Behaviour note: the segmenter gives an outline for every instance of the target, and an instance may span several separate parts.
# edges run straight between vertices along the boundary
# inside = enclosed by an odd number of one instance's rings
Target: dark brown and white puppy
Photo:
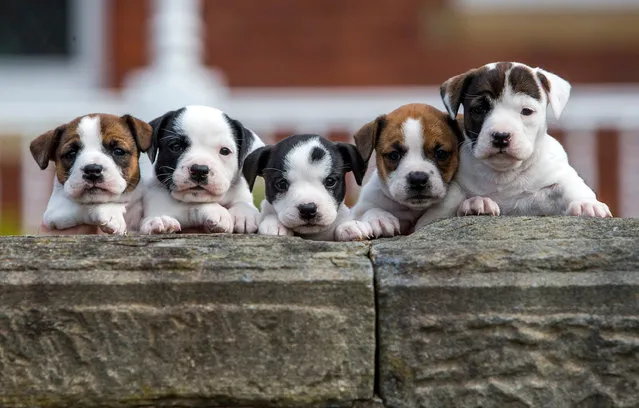
[[[595,194],[569,165],[566,153],[560,144],[547,133],[546,111],[548,103],[558,119],[569,98],[571,86],[568,82],[556,75],[540,68],[533,68],[520,63],[502,62],[489,64],[449,79],[441,87],[441,97],[451,117],[455,117],[460,107],[464,108],[463,132],[464,138],[460,153],[460,167],[457,179],[468,199],[463,202],[458,211],[459,215],[477,214],[504,215],[577,215],[603,217],[612,216],[607,206],[597,200]]]
[[[48,229],[64,229],[83,224],[98,225],[104,232],[116,234],[125,234],[127,227],[135,229],[141,217],[141,191],[137,187],[140,179],[139,160],[140,152],[146,151],[150,147],[152,130],[150,125],[129,115],[119,116],[104,114],[91,114],[79,117],[68,123],[49,131],[35,139],[30,146],[31,153],[42,170],[46,169],[50,161],[55,162],[56,172],[53,191],[43,217],[43,224]]]
[[[464,197],[459,188],[453,181],[458,165],[458,145],[460,137],[457,123],[442,112],[431,106],[423,104],[408,104],[400,107],[388,114],[382,115],[359,130],[355,136],[357,147],[367,161],[375,150],[377,167],[371,178],[363,188],[359,200],[352,210],[355,218],[369,223],[376,237],[406,234],[432,220],[453,215]]]

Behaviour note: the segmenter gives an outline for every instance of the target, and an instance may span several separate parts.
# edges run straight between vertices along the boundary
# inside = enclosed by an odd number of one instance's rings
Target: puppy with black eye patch
[[[245,155],[264,144],[259,137],[236,120],[231,118],[219,109],[205,106],[191,105],[165,114],[150,122],[153,129],[152,142],[148,152],[151,163],[145,177],[144,216],[140,230],[144,234],[172,233],[188,228],[209,233],[255,233],[258,226],[259,212],[253,204],[252,195],[241,173]]]
[[[246,158],[243,171],[251,189],[258,174],[265,179],[266,197],[262,204],[262,216],[258,233],[266,235],[295,235],[314,240],[343,241],[366,239],[371,236],[372,232],[368,224],[350,219],[349,210],[343,202],[346,192],[345,173],[352,171],[358,184],[361,184],[366,168],[366,163],[353,145],[345,143],[334,143],[318,135],[308,134],[291,136],[274,145],[267,146],[257,149]]]
[[[460,188],[453,180],[458,166],[458,144],[461,137],[457,123],[444,113],[429,105],[421,104],[406,104],[388,114],[382,115],[361,128],[354,137],[359,151],[366,161],[375,151],[377,167],[371,178],[363,188],[358,201],[352,210],[354,217],[370,224],[376,237],[407,234],[436,219],[452,216],[464,198]]]
[[[571,86],[567,81],[548,71],[513,62],[501,62],[486,65],[451,78],[441,86],[441,96],[451,118],[456,116],[460,107],[464,107],[463,132],[464,138],[460,153],[460,167],[457,180],[468,198],[461,204],[458,211],[458,215],[567,215],[601,217],[612,217],[607,205],[598,201],[595,194],[585,183],[570,165],[563,147],[547,133],[546,109],[549,104],[558,119],[569,99]]]
[[[139,155],[148,149],[151,143],[151,128],[149,124],[129,115],[119,116],[104,114],[89,114],[75,119],[41,135],[30,144],[30,151],[41,169],[46,169],[50,161],[55,162],[56,172],[53,191],[43,217],[43,226],[50,230],[66,229],[81,225],[97,225],[104,233],[115,234],[123,234],[129,229],[136,229],[141,217],[141,190],[138,186],[140,178]]]

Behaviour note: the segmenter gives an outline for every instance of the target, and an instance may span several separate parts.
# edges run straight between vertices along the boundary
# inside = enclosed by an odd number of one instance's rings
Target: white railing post
[[[150,21],[151,62],[147,67],[130,75],[125,82],[125,94],[127,103],[132,114],[137,115],[146,120],[150,120],[166,111],[190,104],[201,104],[219,106],[226,99],[228,92],[222,75],[218,71],[205,67],[203,61],[203,25],[201,13],[201,0],[153,0]]]

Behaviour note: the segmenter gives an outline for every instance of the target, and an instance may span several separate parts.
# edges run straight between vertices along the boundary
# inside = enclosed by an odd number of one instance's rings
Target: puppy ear
[[[475,75],[476,69],[472,69],[462,74],[453,77],[444,82],[440,87],[440,94],[444,105],[450,117],[455,119],[460,107],[463,97],[470,82]]]
[[[379,136],[386,124],[386,115],[380,115],[374,120],[363,126],[354,136],[355,143],[360,154],[363,159],[367,163],[371,156],[375,148]]]
[[[238,154],[239,168],[242,168],[243,163],[249,151],[250,146],[253,144],[255,137],[252,131],[243,126],[241,122],[232,118],[225,114],[223,115],[231,127],[234,134],[236,140],[236,144],[238,148]]]
[[[268,145],[269,146],[263,146],[253,151],[244,159],[242,172],[249,185],[249,189],[252,191],[256,177],[258,176],[263,176],[263,171],[267,164],[271,154],[272,146]]]
[[[145,152],[150,148],[153,134],[153,128],[147,123],[141,120],[130,115],[127,114],[120,117],[124,120],[128,127],[136,142],[138,148],[141,152]]]
[[[363,159],[356,146],[351,144],[338,142],[336,145],[344,162],[345,166],[344,168],[345,172],[352,171],[355,177],[357,184],[361,185],[367,169],[367,162]]]
[[[177,111],[175,109],[174,111],[170,111],[161,116],[150,121],[149,124],[152,128],[151,141],[149,146],[146,151],[150,159],[151,163],[154,163],[159,149],[159,135],[162,129],[166,126],[170,119],[174,117]]]
[[[35,160],[41,169],[47,169],[49,161],[53,160],[54,156],[62,135],[66,128],[66,125],[62,125],[39,136],[30,143],[30,150]]]
[[[559,118],[568,101],[570,95],[571,87],[570,83],[557,75],[536,67],[535,72],[540,81],[540,82],[548,97],[548,101],[554,114],[555,118]]]

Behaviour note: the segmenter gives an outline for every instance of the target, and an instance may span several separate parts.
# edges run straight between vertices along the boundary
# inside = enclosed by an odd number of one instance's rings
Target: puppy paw
[[[349,221],[342,224],[337,227],[335,233],[335,237],[336,241],[348,241],[365,240],[370,239],[373,235],[373,230],[370,224],[366,222],[354,220],[353,221]]]
[[[465,200],[460,205],[457,212],[458,216],[481,215],[500,216],[500,209],[498,204],[492,199],[487,197],[476,196]]]
[[[573,216],[579,216],[592,217],[607,218],[612,217],[611,211],[608,206],[604,203],[594,200],[575,200],[570,203],[566,212],[566,215]]]
[[[178,220],[172,217],[168,216],[159,216],[148,218],[143,220],[140,229],[140,233],[147,235],[152,234],[156,234],[173,233],[181,231],[181,226]]]
[[[255,233],[258,229],[260,214],[258,210],[254,206],[247,203],[237,203],[230,208],[229,212],[233,218],[233,225],[234,223],[233,232],[236,233]]]
[[[202,224],[205,233],[232,233],[234,226],[234,219],[230,212],[225,208],[220,205],[216,205],[204,210],[204,218]]]
[[[89,220],[92,225],[99,226],[100,230],[108,234],[121,235],[126,234],[127,226],[124,217],[124,207],[120,205],[101,205],[89,211]]]
[[[366,212],[362,218],[362,221],[369,224],[372,230],[373,235],[375,238],[384,237],[392,237],[401,233],[399,219],[393,215],[383,210],[373,209]]]
[[[269,217],[264,220],[259,224],[258,233],[262,235],[287,236],[294,236],[293,231],[287,228],[282,224],[277,219],[273,217]]]

